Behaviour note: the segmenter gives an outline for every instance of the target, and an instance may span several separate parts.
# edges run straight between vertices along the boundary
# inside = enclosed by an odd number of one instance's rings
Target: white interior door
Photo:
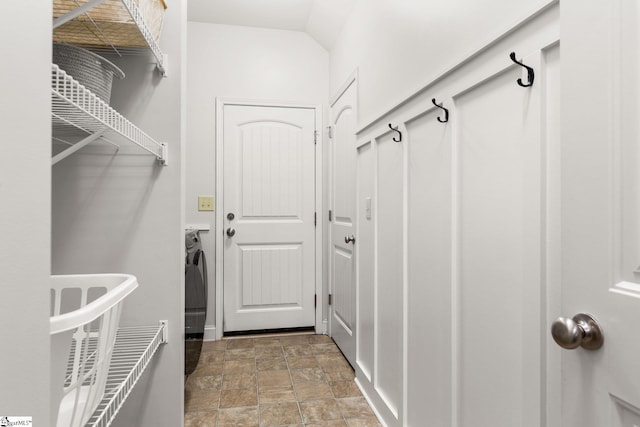
[[[356,310],[355,263],[356,247],[354,222],[355,212],[356,166],[356,147],[355,143],[357,86],[355,79],[350,81],[347,88],[334,103],[331,107],[331,137],[330,141],[331,175],[330,208],[332,212],[330,227],[330,285],[332,300],[330,307],[330,334],[351,365],[355,365],[356,345],[356,331],[355,326]]]
[[[224,195],[223,205],[224,243],[223,248],[224,332],[315,326],[315,110],[307,108],[225,105],[223,113],[223,133]]]
[[[561,2],[562,21],[563,79],[562,117],[563,159],[562,307],[555,315],[570,318],[579,313],[587,313],[595,317],[602,328],[604,339],[602,349],[591,351],[579,347],[573,350],[556,350],[562,354],[562,399],[563,427],[594,426],[635,427],[640,425],[640,289],[640,93],[640,9],[637,2],[619,0],[603,3],[590,0]]]

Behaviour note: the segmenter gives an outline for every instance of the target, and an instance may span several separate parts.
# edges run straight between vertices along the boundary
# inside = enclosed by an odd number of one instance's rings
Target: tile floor
[[[325,335],[286,335],[277,337],[240,338],[204,343],[199,363],[194,373],[188,377],[185,389],[185,427],[265,427],[270,426],[305,427],[372,427],[381,426],[354,382],[354,373],[332,340]]]

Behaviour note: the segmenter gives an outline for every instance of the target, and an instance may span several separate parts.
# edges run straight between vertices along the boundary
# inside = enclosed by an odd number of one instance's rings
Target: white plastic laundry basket
[[[138,285],[136,277],[123,274],[99,274],[95,275],[60,275],[51,277],[51,310],[50,325],[51,347],[51,405],[52,413],[51,426],[62,427],[79,427],[84,426],[93,413],[103,397],[123,301]]]

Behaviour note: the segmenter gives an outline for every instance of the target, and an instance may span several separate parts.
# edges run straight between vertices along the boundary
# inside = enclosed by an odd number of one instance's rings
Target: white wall
[[[140,285],[125,303],[120,325],[154,325],[161,319],[169,320],[168,344],[161,346],[142,380],[138,383],[115,422],[115,426],[181,426],[183,422],[184,289],[183,242],[184,207],[183,194],[183,117],[182,104],[184,69],[182,63],[186,24],[186,1],[172,0],[166,12],[161,47],[169,57],[169,77],[160,77],[150,56],[130,56],[112,59],[126,72],[126,79],[114,83],[111,104],[126,117],[158,141],[169,145],[169,166],[159,166],[155,157],[126,142],[122,143],[118,153],[110,145],[99,142],[91,144],[53,167],[53,197],[52,266],[54,273],[77,273],[122,272],[137,275]]]
[[[0,103],[0,141],[3,151],[0,161],[0,290],[0,348],[2,352],[0,367],[0,416],[32,416],[34,425],[48,425],[49,401],[49,336],[50,202],[50,102],[51,6],[49,2],[41,2],[37,5],[19,0],[3,1],[0,17],[0,34],[5,43],[0,44],[0,56],[4,65],[0,70],[1,81],[5,82]]]
[[[492,38],[502,33],[515,22],[549,1],[541,0],[453,0],[436,2],[420,0],[358,0],[331,53],[330,60],[330,85],[332,96],[355,68],[359,69],[359,124],[366,124],[434,79],[439,74],[463,59],[476,49],[484,45]]]
[[[215,251],[214,234],[215,212],[197,212],[197,195],[215,195],[215,97],[255,100],[272,100],[324,106],[325,114],[328,97],[328,53],[307,34],[299,32],[188,22],[188,111],[187,128],[186,219],[186,223],[210,223],[213,231],[201,234],[204,248],[209,264],[209,295],[207,319],[207,328],[215,326]]]

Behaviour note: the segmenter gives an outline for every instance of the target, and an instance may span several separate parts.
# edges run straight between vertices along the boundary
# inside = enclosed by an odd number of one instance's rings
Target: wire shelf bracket
[[[100,138],[104,133],[105,129],[102,130],[90,135],[82,140],[76,143],[71,145],[70,147],[59,153],[52,158],[52,165],[56,164],[60,161],[74,153],[90,143]]]
[[[166,144],[162,144],[157,142],[98,97],[75,80],[56,65],[52,64],[51,82],[52,86],[52,116],[55,122],[70,125],[89,134],[89,136],[55,156],[52,160],[53,165],[86,145],[99,138],[106,132],[112,132],[150,153],[155,155],[161,165],[167,165],[168,148]]]
[[[119,328],[117,334],[107,380],[104,397],[86,425],[88,427],[107,427],[111,424],[160,346],[167,342],[168,322],[162,319],[157,326],[127,327]]]

